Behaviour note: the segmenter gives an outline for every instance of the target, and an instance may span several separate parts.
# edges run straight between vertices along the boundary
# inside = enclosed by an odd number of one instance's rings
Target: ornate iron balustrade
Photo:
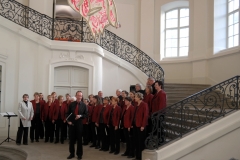
[[[15,23],[24,27],[38,34],[46,37],[52,40],[74,41],[78,42],[95,43],[97,44],[106,50],[114,54],[124,60],[130,63],[139,69],[143,72],[148,76],[151,76],[158,80],[164,81],[164,71],[159,64],[155,62],[152,58],[135,46],[134,45],[119,37],[115,34],[105,29],[103,34],[95,38],[91,34],[90,30],[85,21],[64,20],[58,19],[54,19],[46,15],[40,13],[14,0],[0,0],[0,15],[5,18],[10,20]]]
[[[148,149],[156,149],[161,146],[172,141],[182,137],[184,135],[194,130],[196,130],[200,127],[209,123],[216,119],[226,115],[226,114],[239,109],[240,101],[240,76],[236,76],[212,87],[206,89],[188,97],[185,99],[162,110],[153,114],[151,118],[153,124],[152,131],[145,141],[145,143]]]

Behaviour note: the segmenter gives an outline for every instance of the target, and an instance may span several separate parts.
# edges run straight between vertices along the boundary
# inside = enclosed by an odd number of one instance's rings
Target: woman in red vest
[[[144,142],[146,137],[146,127],[148,119],[148,108],[147,103],[143,102],[143,94],[139,92],[135,94],[135,101],[137,102],[137,106],[135,107],[133,119],[133,128],[134,146],[135,144],[134,148],[136,149],[136,159],[142,160],[141,159],[141,152],[144,150],[145,146]]]
[[[66,134],[67,130],[66,115],[67,111],[67,107],[65,103],[63,103],[63,97],[64,96],[60,95],[58,97],[58,104],[55,105],[54,112],[54,118],[56,126],[55,135],[56,139],[54,144],[59,143],[59,133],[61,130],[61,136],[60,140],[63,145],[64,141],[64,138]]]
[[[112,108],[110,112],[109,120],[108,121],[110,133],[110,143],[111,149],[109,153],[114,153],[115,155],[119,154],[120,150],[120,141],[119,128],[119,124],[121,116],[121,108],[117,105],[119,101],[120,100],[116,97],[112,97],[112,101],[111,99],[112,104]]]
[[[34,111],[34,115],[33,118],[31,122],[30,135],[31,142],[35,141],[34,140],[35,138],[36,142],[39,142],[40,131],[42,123],[41,119],[42,113],[41,115],[44,106],[44,102],[42,101],[40,101],[39,93],[35,92],[34,95],[34,100],[31,101],[31,102],[33,106]]]
[[[91,126],[92,138],[92,142],[93,142],[91,146],[89,147],[95,147],[95,149],[99,149],[100,148],[99,133],[99,129],[95,124],[97,121],[99,109],[100,108],[102,104],[101,105],[100,97],[97,95],[96,94],[93,98],[94,105],[92,109],[91,118]]]
[[[134,114],[134,108],[131,103],[132,101],[133,100],[129,97],[126,97],[125,100],[125,106],[122,112],[121,119],[121,125],[123,128],[125,138],[126,142],[126,149],[123,155],[121,156],[128,156],[128,158],[134,158],[133,141],[133,139],[131,131],[132,122]]]
[[[54,122],[55,122],[53,117],[54,115],[54,111],[55,105],[52,101],[53,99],[51,95],[48,95],[48,99],[47,103],[45,103],[42,114],[42,120],[45,124],[45,142],[48,142],[50,137],[50,142],[53,143],[54,129]]]
[[[97,126],[99,127],[100,135],[100,141],[102,144],[100,151],[108,151],[109,149],[109,128],[107,126],[110,113],[111,107],[109,104],[110,99],[107,97],[106,96],[103,100],[103,105],[99,108],[98,112],[98,116],[97,120],[96,125]]]

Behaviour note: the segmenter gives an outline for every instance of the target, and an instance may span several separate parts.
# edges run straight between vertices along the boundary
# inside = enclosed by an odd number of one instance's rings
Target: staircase
[[[192,85],[170,84],[165,84],[165,90],[167,95],[168,101],[168,107],[160,111],[153,114],[151,118],[153,126],[152,127],[152,131],[149,136],[146,140],[146,145],[148,149],[155,149],[161,147],[166,144],[184,136],[201,127],[209,124],[214,121],[231,113],[239,109],[240,105],[240,76],[235,76],[214,86],[210,87],[207,85]]]
[[[164,85],[164,89],[167,95],[167,106],[170,106],[184,99],[189,96],[194,94],[209,87],[210,87],[210,85],[194,84],[185,84],[169,83],[165,83]]]

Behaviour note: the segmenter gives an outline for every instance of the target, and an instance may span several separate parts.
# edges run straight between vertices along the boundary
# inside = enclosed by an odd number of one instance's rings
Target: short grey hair
[[[71,100],[76,101],[76,97],[74,95],[72,98],[71,96]]]
[[[141,89],[142,89],[142,85],[139,83],[138,83],[134,86],[139,86],[140,88]]]
[[[155,78],[151,77],[149,77],[148,80],[152,80],[155,81]]]
[[[117,89],[116,91],[122,92],[122,89]]]
[[[143,98],[143,94],[139,92],[138,92],[134,95],[136,96],[140,99],[142,100]]]

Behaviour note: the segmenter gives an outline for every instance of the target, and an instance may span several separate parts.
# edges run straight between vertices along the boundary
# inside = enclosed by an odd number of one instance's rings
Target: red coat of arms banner
[[[80,13],[83,18],[87,21],[90,28],[93,36],[95,37],[98,34],[102,33],[105,28],[110,25],[111,25],[114,27],[118,28],[117,14],[116,7],[114,1],[115,0],[68,0],[69,5],[76,11]]]

